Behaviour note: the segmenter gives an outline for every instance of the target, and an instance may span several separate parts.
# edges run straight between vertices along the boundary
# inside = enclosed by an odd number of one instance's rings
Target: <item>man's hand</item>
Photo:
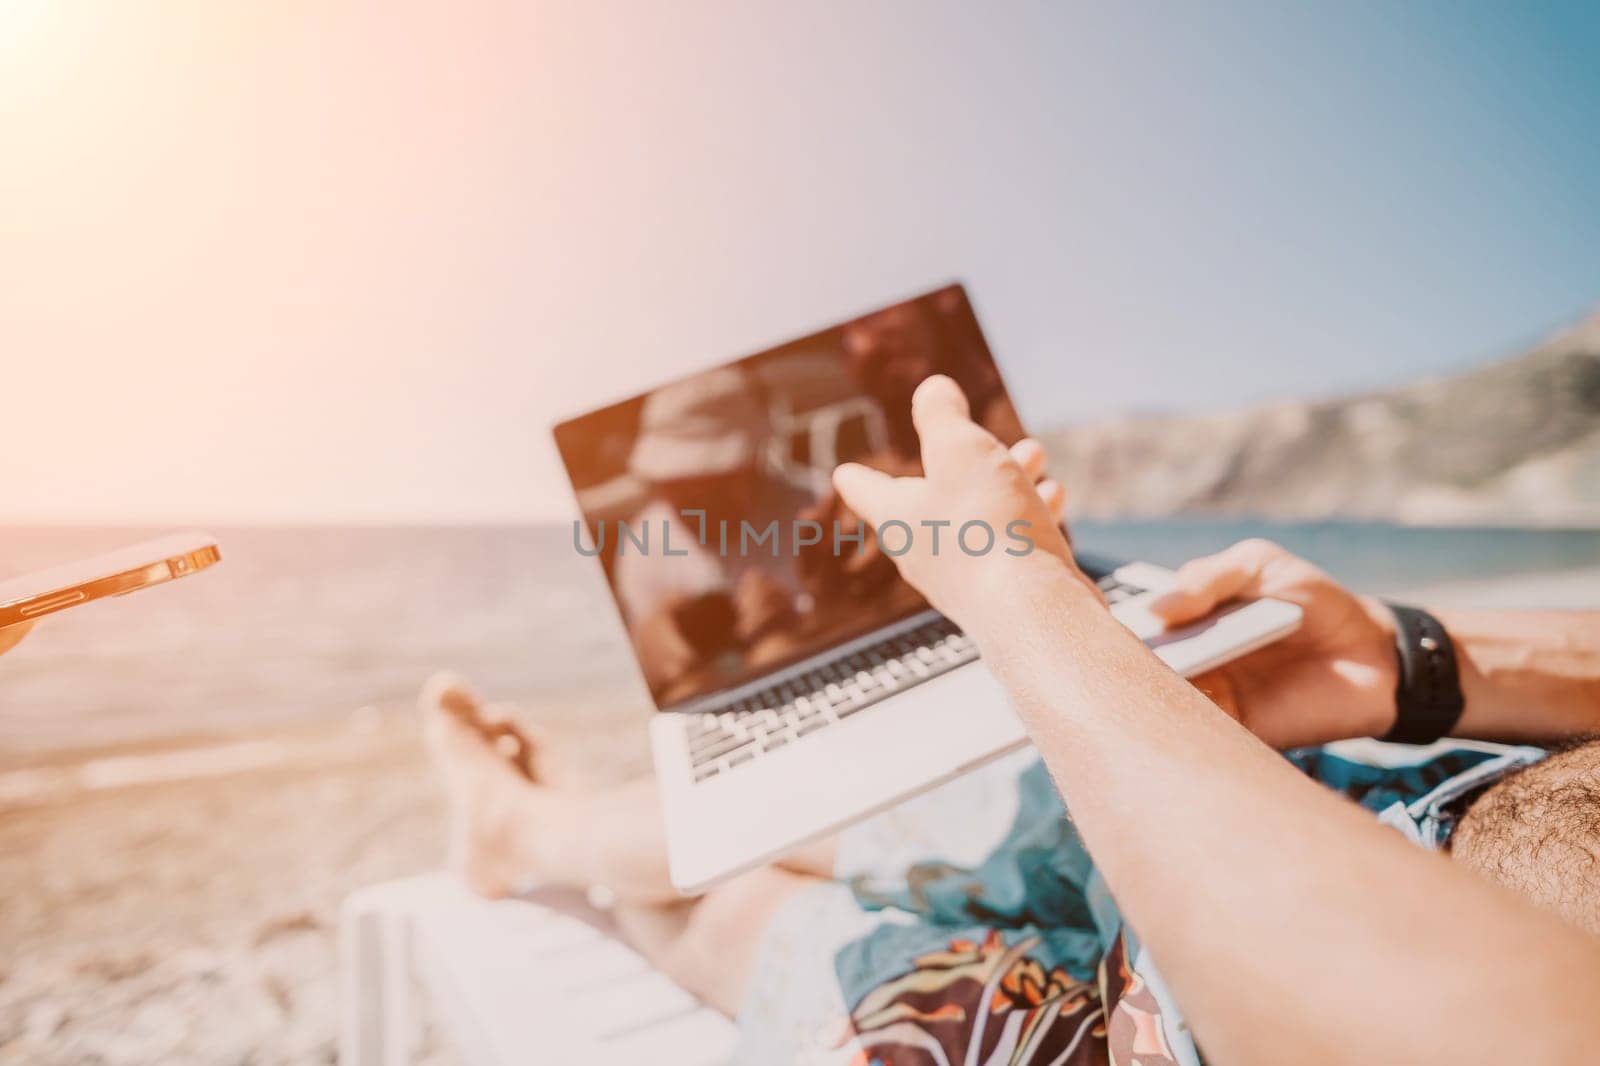
[[[996,590],[992,580],[1001,573],[1043,566],[1079,575],[1058,522],[1064,494],[1055,482],[1033,483],[1043,464],[1043,453],[1035,441],[1023,441],[1010,450],[971,419],[966,398],[954,381],[942,375],[928,378],[917,388],[912,400],[912,416],[920,439],[924,477],[895,477],[859,464],[843,464],[834,472],[834,486],[849,507],[880,532],[887,523],[902,522],[910,529],[909,548],[894,558],[902,576],[937,609],[970,631],[980,619],[980,607],[1004,607],[1004,595]],[[893,526],[885,539],[887,553],[894,554],[907,538],[905,531]],[[975,522],[964,538],[968,550],[963,550],[962,528]],[[1030,540],[1033,548],[1024,550],[1018,536]]]
[[[848,466],[834,480],[848,503],[879,529],[888,521],[1029,521],[1037,548],[1029,556],[933,554],[924,537],[898,561],[903,576],[973,635],[1070,808],[1076,829],[1131,926],[1154,957],[1209,1057],[1248,1065],[1278,1061],[1287,1046],[1313,1061],[1465,1062],[1493,1059],[1495,1048],[1517,1046],[1530,1061],[1586,1062],[1600,1037],[1592,1006],[1600,997],[1600,947],[1554,916],[1436,855],[1427,854],[1292,767],[1181,680],[1095,601],[1054,528],[1017,460],[965,417],[965,404],[951,383],[932,378],[919,389],[914,407],[927,477],[898,479]],[[1393,654],[1378,608],[1351,596],[1314,568],[1257,542],[1188,569],[1163,614],[1191,618],[1232,597],[1269,594],[1296,600],[1307,612],[1302,631],[1222,673],[1247,723],[1275,744],[1378,731],[1392,714]],[[1238,992],[1243,986],[1296,989],[1298,1010],[1278,1011]],[[1419,1013],[1406,992],[1427,987],[1430,1009]],[[1518,981],[1504,981],[1505,959],[1517,960]]]
[[[29,622],[0,629],[0,654],[4,654],[22,640],[31,629],[33,623]]]
[[[1229,600],[1269,597],[1298,604],[1305,614],[1300,628],[1286,638],[1193,680],[1194,684],[1270,746],[1285,748],[1361,736],[1382,736],[1394,724],[1397,669],[1393,626],[1388,610],[1375,600],[1354,595],[1312,564],[1265,540],[1245,540],[1215,555],[1191,561],[1178,571],[1177,587],[1150,606],[1170,626],[1197,620]]]

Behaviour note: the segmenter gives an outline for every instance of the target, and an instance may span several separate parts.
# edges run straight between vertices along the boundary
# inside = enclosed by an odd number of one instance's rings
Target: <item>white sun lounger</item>
[[[657,1063],[667,1066],[710,1066],[728,1061],[735,1033],[733,1024],[686,993],[613,935],[609,919],[575,893],[544,891],[524,900],[488,901],[474,895],[453,875],[436,873],[379,885],[354,893],[344,904],[340,922],[341,1014],[341,1066],[399,1066],[413,1062],[421,1028],[413,997],[420,989],[461,1061],[469,1066],[551,1066]]]

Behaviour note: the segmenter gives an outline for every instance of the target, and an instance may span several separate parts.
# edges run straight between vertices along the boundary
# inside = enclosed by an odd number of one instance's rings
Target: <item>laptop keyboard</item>
[[[763,755],[797,741],[856,714],[890,696],[977,659],[975,644],[950,620],[940,617],[761,691],[739,699],[720,711],[706,711],[685,717],[694,782],[701,782],[759,759]],[[1108,575],[1097,583],[1112,605],[1148,591]]]
[[[946,618],[941,617],[820,666],[807,673],[738,700],[719,712],[700,712],[687,723],[691,762],[696,783],[737,767],[849,717],[891,695],[977,659],[974,643]]]

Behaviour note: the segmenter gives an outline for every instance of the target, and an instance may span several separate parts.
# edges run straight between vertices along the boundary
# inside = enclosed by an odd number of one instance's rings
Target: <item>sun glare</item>
[[[0,0],[0,63],[14,54],[26,49],[33,32],[42,20],[52,0]]]

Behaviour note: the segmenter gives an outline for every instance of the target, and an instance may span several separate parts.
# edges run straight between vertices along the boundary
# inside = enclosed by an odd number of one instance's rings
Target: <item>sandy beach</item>
[[[351,711],[182,743],[156,740],[11,759],[0,772],[0,1064],[331,1064],[336,1056],[336,923],[340,900],[357,887],[438,867],[445,848],[444,808],[408,697],[395,696]],[[558,780],[617,780],[647,770],[641,706],[581,689],[560,697],[530,685],[512,691],[524,694],[523,716],[546,737],[549,773]],[[1418,588],[1402,597],[1428,604],[1574,607],[1600,605],[1600,567]],[[432,1029],[421,1038],[425,1061],[436,1066],[455,1061],[442,1036]]]
[[[0,1062],[23,1064],[310,1064],[336,1061],[336,921],[342,897],[358,887],[438,867],[445,850],[444,808],[412,712],[398,707],[324,727],[274,733],[185,752],[202,756],[209,751],[258,752],[258,764],[178,781],[120,784],[142,766],[153,775],[187,764],[157,750],[58,760],[42,768],[56,775],[53,793],[0,810],[0,940],[7,947],[0,973]],[[641,735],[613,714],[608,728],[576,730],[571,706],[534,716],[550,740],[552,773],[620,777],[639,771],[645,758]],[[455,1061],[432,1027],[422,1035],[423,1062],[437,1066]],[[586,723],[606,722],[603,709],[583,714]]]

